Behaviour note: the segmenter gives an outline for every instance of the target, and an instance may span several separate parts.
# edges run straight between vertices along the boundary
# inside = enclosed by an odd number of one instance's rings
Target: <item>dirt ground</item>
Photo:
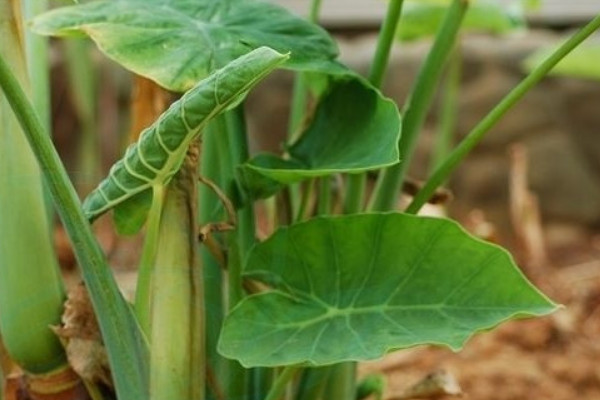
[[[396,352],[379,361],[362,365],[360,369],[361,375],[376,372],[384,372],[389,380],[386,398],[399,398],[409,388],[434,371],[444,370],[454,377],[462,390],[462,397],[471,400],[509,400],[532,399],[537,400],[600,399],[600,285],[600,233],[564,225],[545,228],[548,261],[543,265],[525,270],[531,280],[556,302],[565,307],[548,317],[505,323],[495,331],[477,335],[458,354],[443,348],[423,347]]]

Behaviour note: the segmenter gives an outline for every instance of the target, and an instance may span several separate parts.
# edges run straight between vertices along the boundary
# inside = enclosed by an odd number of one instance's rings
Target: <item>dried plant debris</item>
[[[112,388],[113,386],[109,368],[106,350],[102,342],[98,325],[87,290],[82,283],[72,288],[65,303],[65,308],[62,318],[62,326],[52,328],[61,339],[65,347],[68,360],[74,371],[83,379],[89,382],[100,383]]]
[[[391,400],[425,399],[439,399],[445,396],[451,396],[453,397],[462,396],[462,391],[457,381],[453,375],[447,371],[443,370],[437,370],[427,375],[415,384],[406,389],[401,395],[392,397]]]

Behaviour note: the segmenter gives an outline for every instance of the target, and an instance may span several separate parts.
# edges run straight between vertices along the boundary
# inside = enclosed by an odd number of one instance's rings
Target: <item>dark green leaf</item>
[[[246,277],[262,281],[273,288],[269,291],[248,297],[235,307],[226,320],[219,345],[220,352],[226,356],[240,361],[244,366],[266,366],[307,364],[317,366],[352,360],[357,361],[375,359],[392,350],[423,344],[438,344],[458,349],[477,331],[489,329],[510,318],[551,313],[557,307],[532,286],[520,272],[507,252],[496,246],[471,237],[455,223],[447,220],[396,214],[364,214],[339,217],[323,217],[281,229],[250,252],[245,271]]]
[[[260,1],[166,0],[132,0],[122,1],[102,0],[84,4],[57,9],[33,19],[33,30],[44,35],[64,36],[83,33],[90,36],[104,53],[130,70],[154,80],[164,87],[176,91],[185,91],[211,72],[252,49],[262,46],[268,46],[282,53],[292,53],[286,65],[291,68],[327,70],[329,62],[337,56],[336,44],[323,29],[296,16],[281,7]]]
[[[396,105],[363,80],[353,75],[344,75],[335,78],[329,92],[325,94],[317,107],[312,121],[299,140],[288,149],[289,158],[284,159],[271,155],[261,155],[252,159],[242,167],[245,185],[252,192],[258,192],[266,186],[273,189],[278,188],[274,182],[287,183],[296,182],[306,178],[324,176],[336,173],[355,173],[384,167],[397,163],[399,158],[397,145],[400,133],[400,116]],[[268,185],[269,180],[273,181]]]
[[[211,75],[185,94],[157,119],[155,123],[143,131],[138,142],[129,147],[124,157],[112,167],[109,175],[85,200],[83,207],[87,217],[92,220],[112,208],[128,200],[141,195],[158,186],[165,186],[180,167],[190,143],[195,139],[210,120],[239,102],[253,86],[288,58],[269,48],[264,47],[255,50],[239,58]],[[139,227],[140,214],[130,216],[135,218]],[[137,209],[144,212],[148,209],[141,208],[139,203]],[[123,212],[121,216],[128,217]]]

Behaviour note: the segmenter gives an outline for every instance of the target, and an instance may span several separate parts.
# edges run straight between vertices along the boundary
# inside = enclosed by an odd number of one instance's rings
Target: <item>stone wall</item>
[[[549,77],[533,90],[494,128],[453,177],[451,187],[456,198],[452,210],[459,216],[474,208],[484,209],[495,223],[502,224],[508,220],[508,189],[509,159],[508,150],[513,143],[522,143],[528,148],[530,169],[529,176],[531,188],[538,195],[544,221],[560,221],[595,226],[600,225],[600,82],[562,77]],[[462,39],[462,50],[464,58],[462,85],[456,136],[462,137],[513,87],[524,77],[521,61],[532,51],[560,40],[557,35],[542,31],[534,31],[525,35],[505,37],[471,36]],[[255,135],[254,148],[278,149],[285,134],[291,78],[290,74],[282,72],[276,75],[251,96],[249,104],[250,122]],[[390,68],[383,91],[401,104],[428,49],[428,42],[397,45],[392,55]],[[360,71],[366,71],[373,52],[376,38],[373,34],[349,39],[340,38],[340,45],[343,61]],[[411,173],[417,178],[423,178],[426,171],[437,116],[430,115]]]

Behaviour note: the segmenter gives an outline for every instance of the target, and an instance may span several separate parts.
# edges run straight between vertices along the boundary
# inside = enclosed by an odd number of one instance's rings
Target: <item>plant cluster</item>
[[[23,43],[19,1],[0,3],[0,84],[5,96],[1,99],[0,185],[6,192],[0,196],[0,331],[7,353],[33,380],[62,373],[71,360],[48,325],[59,324],[65,294],[48,236],[49,222],[41,176],[69,236],[98,321],[116,393],[112,394],[91,376],[81,375],[90,398],[149,399],[280,399],[351,399],[372,394],[355,382],[355,362],[377,359],[388,352],[422,344],[444,345],[457,350],[476,332],[487,330],[508,319],[548,314],[557,307],[528,282],[505,250],[467,234],[455,221],[415,215],[484,134],[546,73],[600,25],[598,17],[543,61],[451,151],[441,151],[431,176],[404,211],[398,211],[398,198],[417,138],[458,35],[470,3],[465,0],[423,2],[421,8],[407,1],[407,16],[402,18],[403,0],[390,0],[370,73],[365,78],[339,62],[336,43],[316,22],[320,1],[313,1],[310,22],[270,3],[253,0],[97,0],[55,9],[34,18],[29,27],[38,34],[56,36],[88,36],[109,59],[181,96],[144,131],[81,204],[49,137],[44,104],[31,105],[26,89],[37,73],[26,74],[24,48],[35,40],[29,33]],[[246,94],[277,68],[296,73],[288,142],[283,153],[250,155],[243,106]],[[400,108],[379,91],[394,38],[418,36],[410,26],[409,11],[431,23],[436,33],[433,44],[405,104]],[[89,224],[109,211],[120,234],[145,233],[134,304],[129,304],[122,296]],[[274,230],[265,240],[257,240],[255,205],[262,205]],[[378,177],[373,193],[366,193],[367,170]],[[515,20],[490,18],[497,30]],[[474,11],[491,10],[483,1],[472,6]]]

